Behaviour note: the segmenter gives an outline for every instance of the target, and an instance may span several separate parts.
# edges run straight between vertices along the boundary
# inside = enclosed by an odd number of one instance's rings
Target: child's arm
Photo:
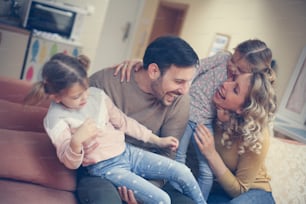
[[[67,121],[61,120],[57,121],[55,125],[49,125],[48,116],[44,121],[44,125],[47,133],[56,149],[56,152],[59,159],[67,168],[72,169],[77,169],[82,164],[84,155],[83,147],[82,143],[86,140],[85,137],[88,138],[93,137],[95,133],[92,129],[94,127],[87,128],[93,125],[89,119],[86,123],[85,121],[74,133],[66,122]]]
[[[116,128],[124,132],[134,138],[145,142],[148,143],[156,145],[159,147],[164,148],[170,148],[171,150],[175,150],[178,146],[178,140],[174,137],[170,136],[162,138],[152,133],[152,131],[148,129],[144,126],[142,125],[134,119],[129,117],[126,115],[119,109],[114,105],[110,98],[106,95],[105,100],[108,111],[109,119],[112,125]]]
[[[179,142],[176,137],[171,136],[163,137],[158,137],[157,135],[153,135],[149,138],[148,142],[152,144],[154,144],[161,148],[168,148],[172,150],[170,151],[174,151],[178,148]]]

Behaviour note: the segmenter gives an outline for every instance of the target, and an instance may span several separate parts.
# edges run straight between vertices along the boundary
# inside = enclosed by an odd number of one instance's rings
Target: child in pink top
[[[67,168],[76,169],[82,166],[86,167],[89,173],[94,176],[99,176],[109,180],[118,187],[124,186],[132,190],[137,200],[143,203],[172,203],[168,194],[145,179],[163,179],[171,181],[179,185],[183,192],[197,203],[206,203],[202,195],[199,187],[191,172],[186,166],[168,158],[146,151],[126,143],[124,133],[144,142],[163,148],[170,148],[174,150],[178,147],[178,143],[177,139],[171,136],[161,138],[155,135],[149,130],[135,120],[128,117],[116,107],[107,95],[102,90],[92,87],[88,88],[88,80],[86,70],[86,64],[82,60],[63,54],[55,54],[44,66],[42,72],[43,81],[36,83],[33,87],[32,92],[27,96],[27,101],[36,102],[46,95],[52,100],[47,114],[44,120],[44,126],[52,142],[56,148],[57,155],[59,159]],[[99,145],[92,151],[86,151],[92,145]]]

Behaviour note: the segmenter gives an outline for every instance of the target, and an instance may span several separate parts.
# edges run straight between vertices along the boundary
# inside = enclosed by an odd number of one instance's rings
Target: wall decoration
[[[32,49],[31,55],[32,53],[31,60],[32,62],[36,62],[36,58],[38,54],[40,48],[40,44],[39,40],[36,39],[31,46],[31,51]]]
[[[209,51],[208,56],[211,56],[215,54],[219,51],[222,50],[226,50],[228,47],[230,39],[230,36],[225,34],[216,33],[216,34],[212,43],[211,47]]]
[[[290,80],[284,95],[281,102],[274,125],[274,129],[285,135],[293,138],[302,142],[306,143],[306,79],[306,45],[301,54],[294,71],[293,72]]]
[[[21,78],[29,81],[34,82],[42,80],[41,77],[42,68],[45,62],[50,59],[50,57],[59,52],[63,52],[70,55],[75,56],[82,53],[82,45],[70,43],[58,40],[47,38],[33,34],[31,36],[30,43],[25,59],[25,63],[23,67]]]

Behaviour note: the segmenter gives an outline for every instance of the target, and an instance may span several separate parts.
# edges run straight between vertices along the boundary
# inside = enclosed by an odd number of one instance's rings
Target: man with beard
[[[93,74],[90,78],[90,85],[103,89],[106,93],[113,101],[115,105],[127,115],[135,119],[161,137],[168,136],[174,136],[179,140],[183,134],[189,117],[189,99],[188,92],[193,78],[199,65],[199,60],[197,55],[191,46],[181,38],[173,36],[162,36],[150,43],[145,52],[143,59],[143,69],[131,74],[131,78],[129,83],[122,83],[119,77],[114,77],[114,68],[103,69]],[[110,182],[104,179],[86,176],[86,172],[80,170],[79,175],[78,190],[77,192],[81,203],[117,204],[121,204],[121,200],[117,190]],[[195,203],[194,202],[168,184],[165,185],[160,181],[155,183],[164,189],[171,197],[172,203],[181,204]],[[149,146],[141,142],[137,141],[126,135],[126,141],[134,145],[168,157],[174,158],[174,152],[170,152],[164,149],[159,149],[153,146]],[[87,149],[86,151],[91,151],[91,149]],[[94,144],[91,148],[95,148]]]

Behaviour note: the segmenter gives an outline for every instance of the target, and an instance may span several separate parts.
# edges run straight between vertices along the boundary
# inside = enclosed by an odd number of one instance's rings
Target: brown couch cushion
[[[0,99],[0,128],[15,130],[33,131],[44,132],[43,121],[43,119],[47,112],[47,108],[36,106],[25,106],[21,104],[17,103],[15,103]]]
[[[28,93],[30,90],[32,86],[32,83],[28,81],[15,79],[6,77],[0,76],[0,99],[4,99],[12,102],[19,103],[23,104],[24,98]],[[41,103],[36,106],[47,107],[48,107],[50,103],[50,101],[45,101]]]
[[[3,129],[0,129],[0,159],[1,163],[0,168],[0,178],[6,178],[24,181],[33,183],[62,190],[74,191],[76,188],[76,172],[68,169],[60,163],[55,153],[55,149],[46,133],[42,133],[25,131],[19,131]]]
[[[0,202],[4,204],[19,204],[23,203],[28,204],[77,204],[77,200],[73,192],[61,191],[54,189],[43,187],[38,185],[19,182],[10,181],[6,180],[0,180]]]

